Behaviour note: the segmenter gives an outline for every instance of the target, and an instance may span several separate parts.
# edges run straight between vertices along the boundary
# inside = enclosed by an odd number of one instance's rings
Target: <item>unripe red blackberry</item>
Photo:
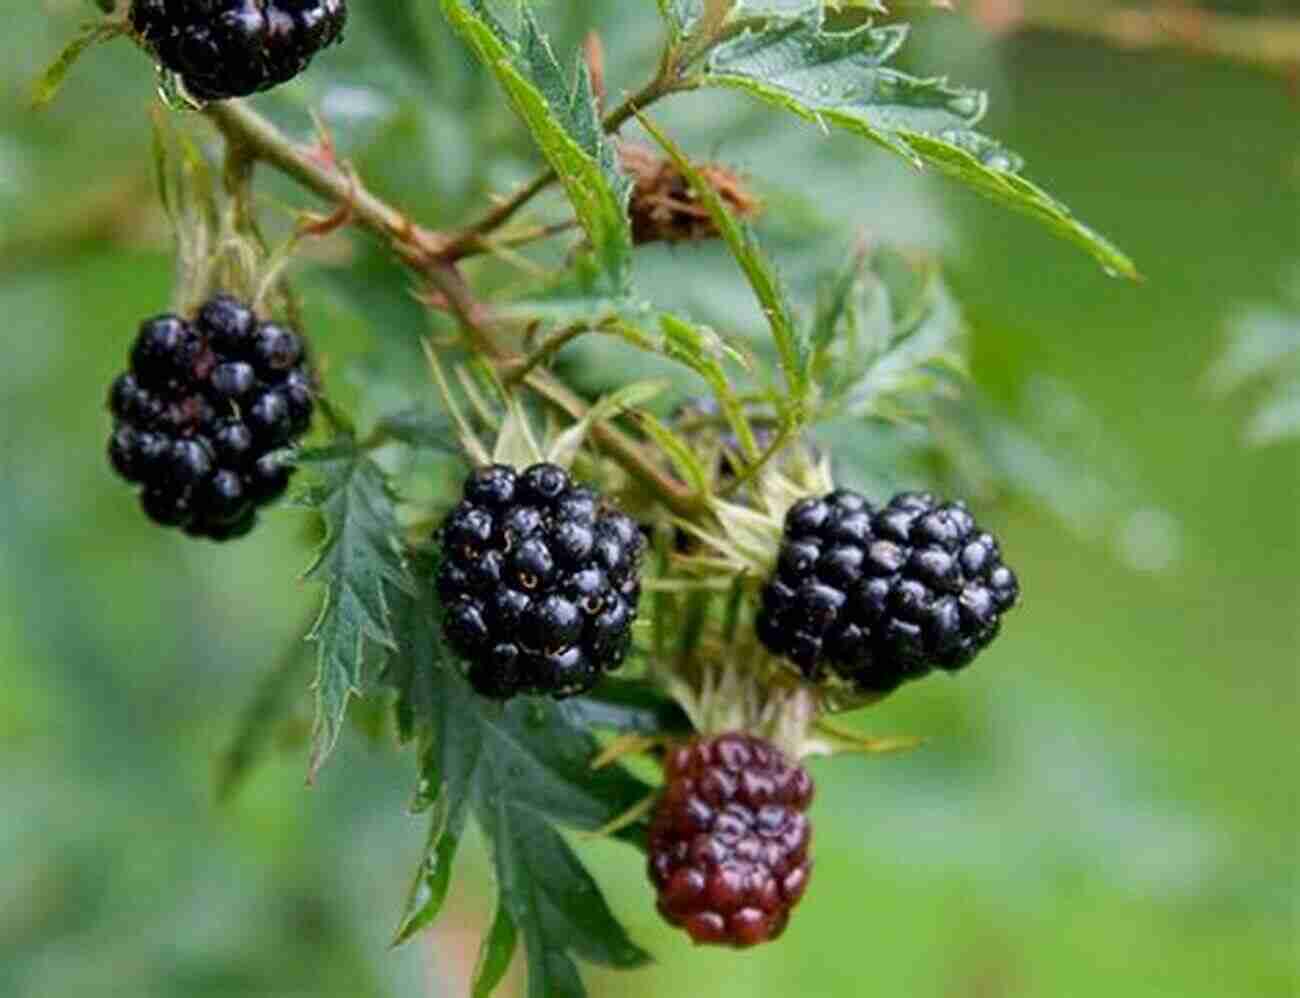
[[[257,509],[283,494],[292,471],[275,460],[271,453],[302,434],[308,427],[314,406],[311,375],[298,337],[271,323],[260,323],[249,307],[228,295],[217,295],[202,306],[193,322],[170,314],[143,322],[131,352],[131,369],[118,377],[110,388],[108,404],[115,421],[108,448],[111,465],[124,480],[142,486],[141,503],[148,516],[160,524],[179,527],[192,535],[223,541],[245,535],[255,525]],[[267,362],[266,341],[277,343],[273,364]]]
[[[566,471],[552,464],[538,464],[519,472],[502,464],[476,469],[464,483],[462,500],[451,510],[438,531],[444,557],[437,582],[444,609],[444,633],[451,646],[467,661],[470,684],[483,696],[504,700],[522,692],[569,696],[591,689],[605,672],[620,667],[627,654],[640,597],[639,566],[644,540],[635,522],[588,489],[574,484]]]
[[[340,39],[347,15],[346,0],[131,0],[130,19],[132,27],[165,67],[179,76],[190,95],[203,101],[245,96],[284,83],[301,73],[318,51]]]
[[[809,850],[812,826],[804,813],[812,801],[814,785],[807,771],[764,740],[744,732],[697,739],[670,752],[665,763],[665,788],[653,814],[648,837],[648,873],[657,891],[659,911],[668,922],[684,929],[696,943],[747,947],[779,938],[808,884],[812,865]]]
[[[953,672],[967,666],[999,633],[1001,615],[1015,605],[1020,591],[1015,574],[1002,563],[999,545],[992,535],[980,529],[963,503],[941,503],[927,493],[902,493],[877,512],[858,494],[842,489],[823,498],[802,500],[789,510],[776,571],[765,587],[756,624],[758,636],[769,650],[792,660],[809,679],[820,679],[827,667],[865,693],[884,693],[937,667]]]

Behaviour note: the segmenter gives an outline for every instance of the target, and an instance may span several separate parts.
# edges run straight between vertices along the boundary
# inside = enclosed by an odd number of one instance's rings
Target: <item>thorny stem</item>
[[[243,145],[260,160],[274,167],[322,197],[336,204],[347,205],[358,223],[392,241],[413,265],[426,263],[437,258],[446,249],[447,237],[418,226],[408,217],[368,191],[350,174],[343,170],[329,158],[294,144],[271,123],[241,101],[224,101],[210,104],[204,111],[230,141]]]
[[[230,101],[212,104],[205,111],[228,141],[241,147],[244,154],[272,166],[328,201],[347,208],[354,222],[388,240],[407,265],[430,281],[477,347],[497,366],[507,368],[517,362],[512,352],[491,334],[486,310],[473,297],[448,250],[451,244],[446,235],[421,227],[395,207],[368,191],[354,174],[339,166],[330,155],[297,145],[244,102]],[[591,430],[594,439],[638,481],[653,492],[676,515],[689,518],[702,511],[702,498],[663,470],[655,455],[621,430],[599,423]],[[533,370],[522,381],[549,404],[581,420],[588,408],[581,398],[545,371]]]

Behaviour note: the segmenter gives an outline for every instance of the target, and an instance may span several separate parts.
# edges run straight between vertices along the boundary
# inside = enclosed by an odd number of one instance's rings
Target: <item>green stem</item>
[[[577,323],[549,336],[530,354],[521,360],[503,378],[504,384],[508,388],[520,383],[537,368],[551,358],[569,343],[586,333],[593,331],[592,327],[585,323]]]

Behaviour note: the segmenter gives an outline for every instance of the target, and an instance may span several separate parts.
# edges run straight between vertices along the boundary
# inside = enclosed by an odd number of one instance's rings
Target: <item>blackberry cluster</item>
[[[855,492],[840,490],[823,498],[803,500],[789,510],[777,570],[765,587],[756,625],[759,638],[772,653],[790,658],[809,679],[820,679],[825,666],[863,691],[885,693],[938,667],[953,672],[969,664],[998,634],[1001,615],[1014,605],[1020,592],[1015,574],[1002,563],[999,546],[992,534],[982,532],[962,502],[941,503],[928,493],[901,493],[878,511]]]
[[[697,740],[670,753],[665,764],[666,785],[649,828],[649,875],[657,890],[659,911],[667,921],[684,929],[696,943],[747,947],[776,939],[784,932],[790,913],[805,892],[812,871],[809,850],[811,826],[805,814],[815,789],[809,773],[762,739],[742,732]]]
[[[180,76],[188,93],[199,100],[217,100],[245,96],[282,84],[300,74],[319,50],[339,40],[347,17],[346,0],[133,0],[130,11],[131,26],[153,51],[163,66]]]
[[[107,448],[112,466],[126,481],[142,485],[141,503],[148,516],[161,525],[182,527],[189,534],[224,542],[247,534],[255,524],[257,508],[278,498],[287,488],[291,471],[274,460],[271,453],[305,433],[313,414],[313,383],[300,336],[278,324],[259,321],[250,307],[225,294],[206,301],[193,322],[167,314],[142,323],[131,353],[131,368],[113,381],[108,405],[116,423]]]
[[[521,693],[543,693],[562,698],[592,688],[606,671],[620,667],[627,654],[640,597],[639,563],[645,541],[635,521],[607,505],[594,491],[573,483],[564,469],[543,462],[521,472],[500,464],[474,470],[464,485],[462,501],[453,508],[440,529],[444,557],[437,584],[444,607],[444,633],[451,646],[469,662],[468,679],[482,696],[504,700]]]

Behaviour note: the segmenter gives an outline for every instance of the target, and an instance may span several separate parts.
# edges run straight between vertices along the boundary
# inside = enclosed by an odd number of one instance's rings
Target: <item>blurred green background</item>
[[[619,914],[658,962],[634,976],[587,973],[595,995],[1064,997],[1296,995],[1296,768],[1300,462],[1293,442],[1245,446],[1252,392],[1216,399],[1205,377],[1240,315],[1279,302],[1300,258],[1300,104],[1282,79],[1175,53],[1121,53],[1090,42],[1033,34],[995,41],[953,16],[926,22],[908,64],[992,91],[988,130],[1027,156],[1029,172],[1135,256],[1147,282],[1121,285],[1029,223],[945,185],[926,183],[873,150],[720,97],[680,98],[656,112],[694,154],[737,164],[770,204],[760,229],[798,292],[859,233],[940,253],[972,322],[975,375],[990,403],[1045,449],[1010,443],[1004,457],[1032,489],[990,489],[975,505],[1002,534],[1027,596],[996,648],[960,680],[920,683],[854,720],[866,731],[926,735],[925,747],[902,757],[814,762],[817,876],[783,942],[746,955],[697,951],[658,923],[638,858],[618,844],[582,844]],[[140,318],[168,307],[171,249],[149,175],[150,65],[125,42],[91,52],[51,110],[29,113],[25,85],[66,39],[88,8],[54,1],[8,10],[0,57],[0,311],[6,355],[0,383],[0,996],[460,995],[491,903],[483,858],[468,849],[443,923],[402,952],[386,950],[425,831],[404,809],[415,769],[411,757],[353,733],[312,790],[304,789],[307,671],[288,679],[304,692],[299,719],[230,805],[216,805],[213,778],[246,704],[298,635],[314,594],[296,580],[309,555],[309,522],[290,510],[272,515],[254,539],[218,550],[148,527],[102,458],[108,423],[100,402]],[[347,44],[263,106],[298,133],[317,104],[368,181],[431,224],[449,224],[531,171],[530,150],[502,104],[423,5],[357,1]],[[345,397],[363,380],[394,405],[421,391],[414,342],[426,323],[392,264],[361,241],[321,251],[299,274],[331,390]],[[720,251],[647,249],[637,261],[641,286],[722,327],[753,325],[753,308]],[[658,36],[651,2],[604,1],[546,8],[566,51],[594,21],[610,49],[610,92],[630,87],[651,68]]]

